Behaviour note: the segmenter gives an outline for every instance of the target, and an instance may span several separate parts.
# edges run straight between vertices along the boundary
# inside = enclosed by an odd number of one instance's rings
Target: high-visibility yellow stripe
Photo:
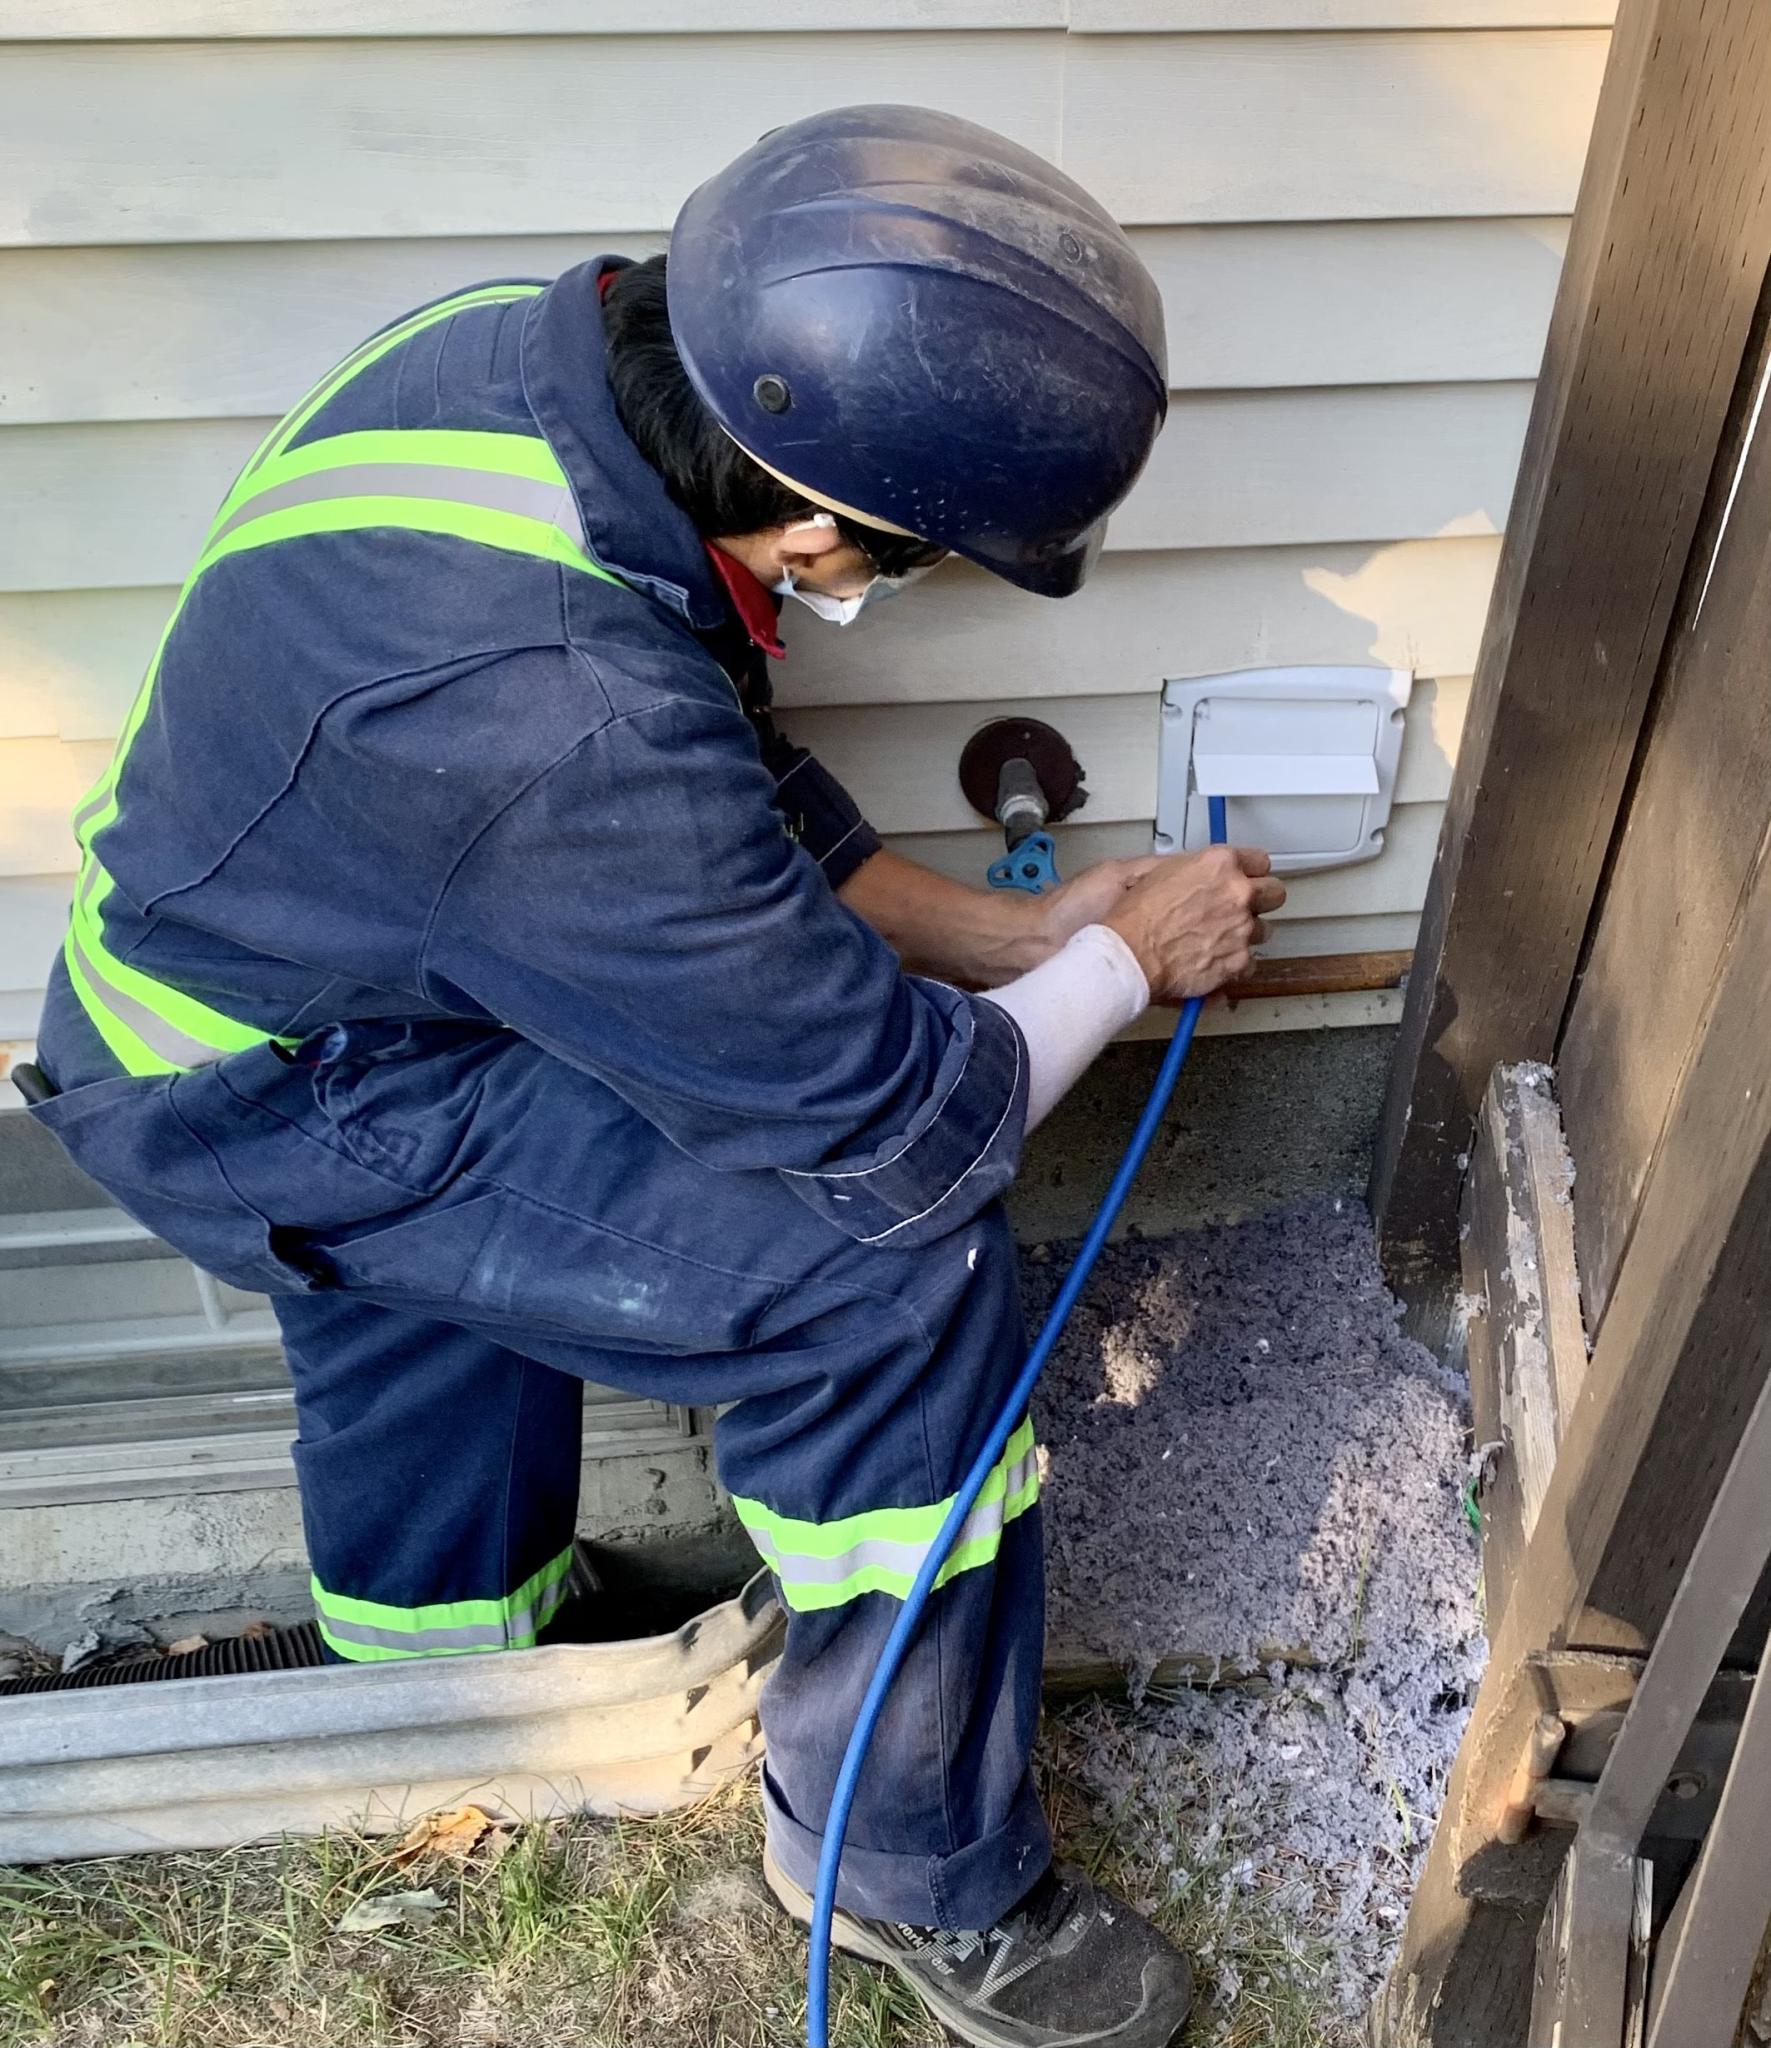
[[[281,482],[355,464],[386,462],[462,468],[488,474],[503,474],[564,485],[567,477],[547,441],[539,436],[514,432],[413,429],[409,430],[363,430],[322,437],[267,460],[251,477],[252,490],[237,494],[238,504]]]
[[[408,1608],[346,1596],[328,1590],[316,1575],[310,1583],[319,1625],[328,1644],[344,1657],[358,1662],[422,1656],[453,1655],[529,1647],[570,1595],[568,1581],[574,1554],[570,1545],[516,1589],[500,1598],[435,1603]]]
[[[274,453],[280,454],[305,424],[356,375],[403,342],[432,326],[477,306],[513,302],[537,295],[546,287],[529,283],[480,287],[416,312],[362,344],[333,369],[270,431],[229,492],[208,531],[213,535],[245,497],[257,493],[257,470]],[[201,554],[179,593],[107,767],[79,808],[86,811],[100,791],[113,788],[124,758],[145,714],[167,638],[204,564]],[[91,828],[96,832],[116,814],[113,805]]]
[[[283,508],[249,520],[219,540],[204,558],[205,568],[234,554],[288,539],[382,528],[452,537],[561,564],[617,584],[620,580],[590,561],[563,532],[524,516],[451,501],[366,495]]]
[[[788,1607],[802,1612],[832,1609],[870,1592],[905,1599],[954,1503],[951,1495],[928,1506],[871,1510],[822,1523],[779,1515],[759,1501],[734,1497],[734,1507],[764,1560],[774,1572]],[[1032,1423],[1024,1419],[1009,1441],[963,1525],[954,1548],[934,1581],[938,1589],[963,1573],[995,1562],[1006,1527],[1035,1504],[1040,1488]]]
[[[245,1025],[114,957],[105,944],[102,905],[112,885],[93,851],[96,839],[118,816],[120,771],[150,706],[166,644],[193,586],[218,561],[284,540],[382,528],[458,539],[557,564],[620,584],[582,549],[567,477],[541,436],[471,430],[368,430],[327,437],[291,449],[289,442],[350,379],[419,332],[473,306],[511,302],[539,294],[540,284],[483,287],[424,310],[367,342],[330,373],[267,437],[230,491],[209,530],[209,538],[180,591],[106,770],[74,813],[83,866],[64,951],[72,984],[90,1019],[127,1072],[138,1075],[177,1072],[270,1041],[273,1034]]]

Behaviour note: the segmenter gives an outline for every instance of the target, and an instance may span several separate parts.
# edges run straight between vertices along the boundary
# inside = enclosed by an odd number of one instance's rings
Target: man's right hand
[[[1125,940],[1142,967],[1153,1002],[1172,1003],[1210,994],[1230,981],[1245,978],[1252,967],[1253,949],[1268,936],[1262,918],[1285,903],[1286,888],[1271,876],[1269,856],[1258,850],[1217,846],[1198,853],[1164,857],[1126,891],[1105,923]]]

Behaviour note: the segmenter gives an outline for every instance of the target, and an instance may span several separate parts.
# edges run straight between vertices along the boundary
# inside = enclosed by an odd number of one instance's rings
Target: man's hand
[[[1042,957],[1062,946],[1073,934],[1091,924],[1109,922],[1130,887],[1161,864],[1162,856],[1145,856],[1104,860],[1077,873],[1074,877],[1031,901],[1036,905],[1035,923]]]
[[[1267,936],[1263,916],[1283,905],[1287,891],[1271,874],[1269,856],[1254,849],[1214,847],[1193,855],[1174,855],[1112,865],[1140,867],[1144,871],[1121,888],[1116,907],[1088,921],[1104,922],[1124,939],[1142,966],[1153,1001],[1173,1003],[1208,994],[1250,972],[1253,948]],[[1094,869],[1077,879],[1086,883]]]

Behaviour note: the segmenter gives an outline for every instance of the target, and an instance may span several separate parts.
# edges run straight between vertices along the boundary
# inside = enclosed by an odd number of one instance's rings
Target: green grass
[[[6,2048],[541,2048],[790,2048],[803,2029],[804,1938],[775,1912],[755,1877],[762,1823],[750,1785],[662,1822],[570,1821],[515,1829],[462,1868],[440,1861],[398,1870],[384,1843],[343,1834],[266,1848],[130,1858],[0,1874],[0,2043]],[[1169,1928],[1198,1959],[1203,1985],[1234,1988],[1223,2005],[1204,2002],[1189,2042],[1221,2048],[1356,2048],[1362,2033],[1324,2012],[1328,1939],[1292,1924],[1274,1899],[1286,1873],[1254,1871],[1223,1789],[1183,1764],[1142,1775],[1136,1716],[1090,1705],[1053,1721],[1041,1750],[1042,1783],[1067,1853]],[[845,2048],[932,2048],[944,2038],[893,1976],[838,1961],[832,2035]],[[428,1925],[346,1936],[335,1927],[359,1898],[430,1887],[447,1905]]]

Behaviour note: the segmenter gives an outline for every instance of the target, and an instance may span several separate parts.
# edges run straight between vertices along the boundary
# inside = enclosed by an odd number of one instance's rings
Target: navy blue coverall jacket
[[[526,299],[454,312],[351,377],[302,429],[303,439],[413,426],[543,435],[567,474],[588,551],[620,584],[449,536],[401,530],[310,534],[222,561],[198,579],[177,618],[99,850],[113,883],[102,913],[112,956],[279,1040],[173,1076],[123,1076],[57,963],[41,1057],[60,1094],[39,1113],[122,1204],[208,1269],[277,1300],[302,1417],[296,1454],[322,1626],[341,1658],[438,1653],[532,1643],[563,1596],[578,1470],[576,1407],[584,1378],[690,1404],[722,1404],[720,1468],[790,1607],[789,1650],[767,1693],[770,1825],[789,1870],[807,1882],[832,1771],[896,1601],[1020,1359],[1012,1249],[995,1200],[1015,1170],[1024,1112],[1024,1048],[999,1008],[912,975],[833,892],[878,843],[845,794],[770,723],[763,667],[700,537],[620,427],[603,371],[597,261]],[[1032,1448],[1021,1431],[893,1705],[852,1830],[847,1898],[856,1909],[927,1924],[986,1925],[1038,1877],[1048,1851],[1025,1771],[1037,1703],[1040,1587]]]

